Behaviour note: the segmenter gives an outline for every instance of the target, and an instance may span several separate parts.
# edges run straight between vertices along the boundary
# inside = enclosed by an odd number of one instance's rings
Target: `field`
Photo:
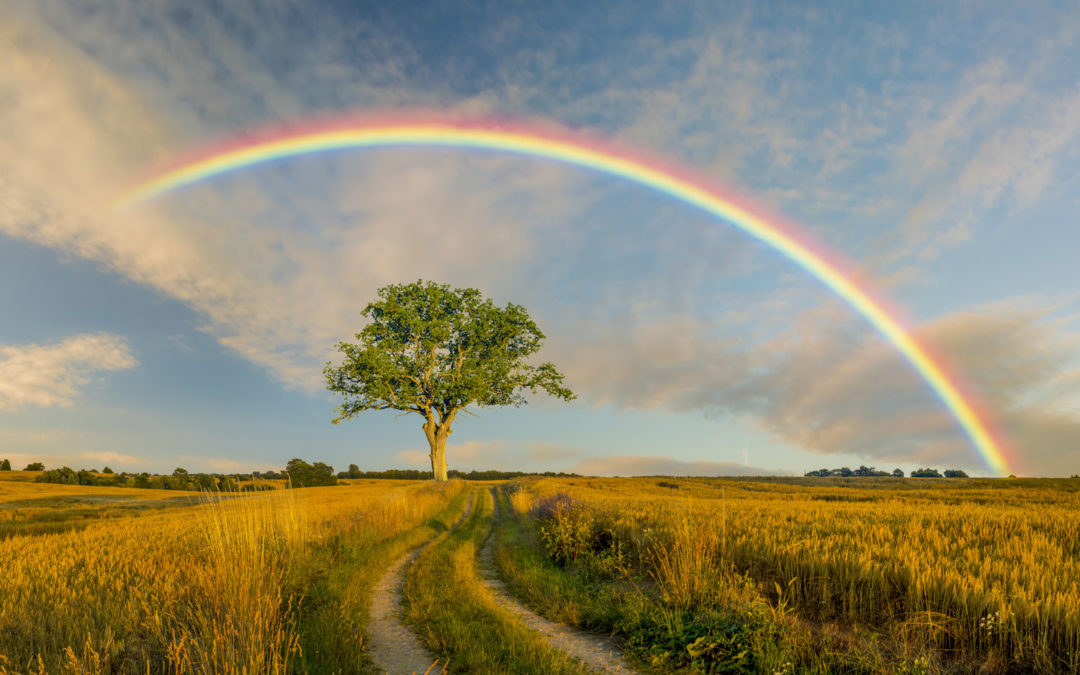
[[[1064,673],[1080,671],[1080,480],[536,478],[489,484],[359,480],[341,486],[213,496],[177,496],[171,491],[35,484],[26,472],[2,472],[0,495],[0,673],[373,673],[366,628],[373,587],[390,563],[431,541],[407,568],[400,602],[404,623],[451,672],[585,672],[583,666],[499,607],[481,579],[480,551],[489,544],[500,583],[526,607],[556,622],[613,636],[630,668],[643,672]]]

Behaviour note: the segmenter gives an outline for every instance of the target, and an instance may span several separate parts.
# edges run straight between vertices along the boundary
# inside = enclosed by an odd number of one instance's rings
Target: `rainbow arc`
[[[122,208],[230,172],[279,159],[346,149],[403,147],[438,147],[488,150],[551,160],[617,177],[664,194],[703,211],[761,241],[809,273],[859,313],[910,363],[955,419],[990,471],[998,475],[1010,474],[1010,463],[987,423],[943,363],[905,329],[896,312],[859,280],[852,266],[811,238],[804,230],[728,194],[685,169],[561,130],[537,129],[518,124],[501,124],[493,121],[352,119],[273,131],[218,146],[157,173],[121,196],[114,204]]]

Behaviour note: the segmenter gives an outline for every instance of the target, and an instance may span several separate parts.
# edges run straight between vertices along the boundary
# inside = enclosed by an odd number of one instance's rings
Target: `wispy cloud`
[[[579,449],[562,445],[544,442],[510,442],[498,439],[449,443],[447,451],[448,459],[452,468],[466,470],[476,469],[517,470],[538,470],[542,467],[557,463],[561,464],[581,454]],[[409,466],[424,468],[430,468],[429,450],[408,449],[397,453],[396,459]]]
[[[56,344],[34,345],[0,345],[0,410],[11,411],[26,407],[69,406],[79,396],[80,390],[90,383],[96,373],[126,370],[136,367],[137,362],[123,337],[108,334],[72,336]]]
[[[76,469],[99,469],[108,466],[118,472],[123,471],[131,472],[146,468],[151,463],[143,458],[128,454],[109,451],[96,451],[90,450],[77,452],[59,453],[41,453],[11,452],[0,450],[0,459],[9,459],[12,463],[13,468],[21,468],[35,462],[41,462],[49,469],[54,469],[66,466]]]
[[[746,476],[791,475],[791,472],[780,469],[768,469],[730,462],[694,461],[686,461],[668,457],[646,456],[614,455],[610,456],[584,459],[572,467],[569,471],[586,475],[613,476],[650,476],[654,475],[673,476]]]
[[[241,461],[229,458],[219,457],[207,457],[192,455],[183,455],[178,458],[184,468],[190,471],[203,471],[217,473],[230,473],[249,474],[254,471],[283,470],[284,466],[275,466],[265,463],[246,461]]]
[[[780,439],[817,453],[854,455],[894,462],[946,462],[980,471],[983,467],[953,418],[906,361],[883,339],[860,328],[846,308],[834,304],[801,313],[791,328],[770,339],[748,342],[732,337],[731,327],[689,320],[634,327],[612,326],[609,332],[586,333],[591,338],[571,343],[556,341],[555,354],[570,374],[568,384],[597,401],[629,409],[654,409],[733,416],[753,421]],[[1051,473],[1069,470],[1070,450],[1080,443],[1080,405],[1070,387],[1080,376],[1080,336],[1052,314],[1060,307],[1050,301],[1027,298],[946,316],[916,329],[917,339],[931,346],[950,370],[966,379],[993,424],[999,427],[1023,463]]]

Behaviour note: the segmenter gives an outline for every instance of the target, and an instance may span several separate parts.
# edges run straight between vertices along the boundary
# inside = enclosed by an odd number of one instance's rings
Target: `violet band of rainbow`
[[[806,233],[779,218],[762,215],[759,210],[743,205],[683,169],[666,166],[652,158],[644,159],[565,132],[553,133],[514,126],[501,128],[490,122],[345,122],[334,125],[295,129],[218,148],[151,177],[116,199],[114,207],[126,207],[218,175],[282,158],[336,150],[408,146],[490,150],[552,160],[613,176],[650,188],[703,211],[760,240],[808,272],[860,314],[899,351],[941,401],[972,444],[987,468],[995,475],[1006,476],[1012,471],[1001,445],[941,362],[911,336],[882,300],[857,283],[837,259],[822,246],[811,243]]]

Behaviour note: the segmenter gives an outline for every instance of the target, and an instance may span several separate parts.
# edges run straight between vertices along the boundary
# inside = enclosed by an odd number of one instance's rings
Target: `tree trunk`
[[[439,481],[447,481],[447,464],[445,456],[446,438],[445,434],[435,434],[429,441],[431,448],[430,456],[434,480]]]

